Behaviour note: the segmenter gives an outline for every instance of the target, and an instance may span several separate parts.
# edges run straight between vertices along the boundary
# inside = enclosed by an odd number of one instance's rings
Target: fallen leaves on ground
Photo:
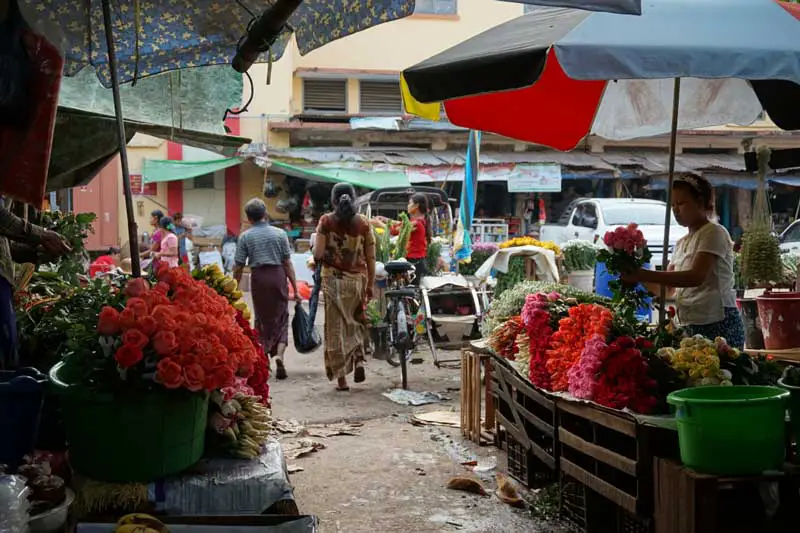
[[[466,477],[454,477],[448,481],[446,488],[453,490],[457,490],[486,496],[485,488],[481,482],[475,479]]]
[[[517,508],[525,508],[525,501],[521,496],[514,482],[504,474],[497,474],[497,489],[496,493],[499,499],[508,505]]]

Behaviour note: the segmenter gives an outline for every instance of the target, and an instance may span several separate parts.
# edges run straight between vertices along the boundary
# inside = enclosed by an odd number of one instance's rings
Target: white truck
[[[779,236],[781,251],[785,253],[790,252],[796,254],[800,254],[800,219],[790,224]]]
[[[580,198],[570,203],[561,216],[557,224],[545,224],[540,229],[540,240],[552,241],[560,245],[569,240],[584,240],[596,243],[602,243],[602,237],[606,232],[631,223],[638,224],[653,255],[651,263],[654,268],[662,268],[665,211],[667,207],[664,202],[647,199],[594,199]],[[679,225],[672,214],[670,214],[669,252],[670,256],[677,240],[688,233],[687,229]]]

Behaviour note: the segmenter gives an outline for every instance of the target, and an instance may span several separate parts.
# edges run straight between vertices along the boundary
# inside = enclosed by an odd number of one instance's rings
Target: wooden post
[[[485,416],[483,428],[489,433],[494,430],[496,421],[495,412],[494,397],[492,393],[492,368],[491,357],[482,354],[481,358],[483,363],[484,373]]]

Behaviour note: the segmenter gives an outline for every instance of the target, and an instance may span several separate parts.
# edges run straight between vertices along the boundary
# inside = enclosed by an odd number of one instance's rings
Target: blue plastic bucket
[[[48,379],[34,368],[25,368],[15,371],[0,371],[0,463],[8,465],[13,470],[21,464],[24,456],[34,451],[41,413],[44,394]]]
[[[612,297],[612,292],[609,286],[609,282],[617,280],[619,277],[608,272],[604,263],[597,262],[595,270],[595,293],[601,296]],[[640,320],[649,322],[652,318],[652,298],[647,298],[647,305],[641,308],[637,311],[637,315]],[[639,285],[636,289],[646,292],[644,285]],[[650,264],[646,264],[643,268],[650,268]]]

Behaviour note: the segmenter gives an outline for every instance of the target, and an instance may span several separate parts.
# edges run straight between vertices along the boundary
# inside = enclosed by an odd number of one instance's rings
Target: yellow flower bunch
[[[503,249],[512,247],[525,246],[536,246],[553,251],[557,255],[561,255],[561,248],[552,241],[540,241],[532,237],[525,236],[527,237],[519,237],[511,239],[499,245],[499,248]]]
[[[728,347],[723,338],[718,338],[713,341],[698,335],[681,340],[679,349],[669,348],[663,348],[658,351],[658,355],[668,361],[672,367],[686,378],[688,386],[719,385],[732,385],[732,375],[730,371],[721,369],[720,354],[736,359],[739,355],[738,350]]]
[[[250,320],[251,316],[251,311],[243,298],[244,294],[239,288],[237,281],[231,276],[225,274],[218,264],[214,263],[203,267],[194,271],[193,274],[194,279],[201,280],[227,299],[234,308],[242,312],[243,316],[246,320]]]

